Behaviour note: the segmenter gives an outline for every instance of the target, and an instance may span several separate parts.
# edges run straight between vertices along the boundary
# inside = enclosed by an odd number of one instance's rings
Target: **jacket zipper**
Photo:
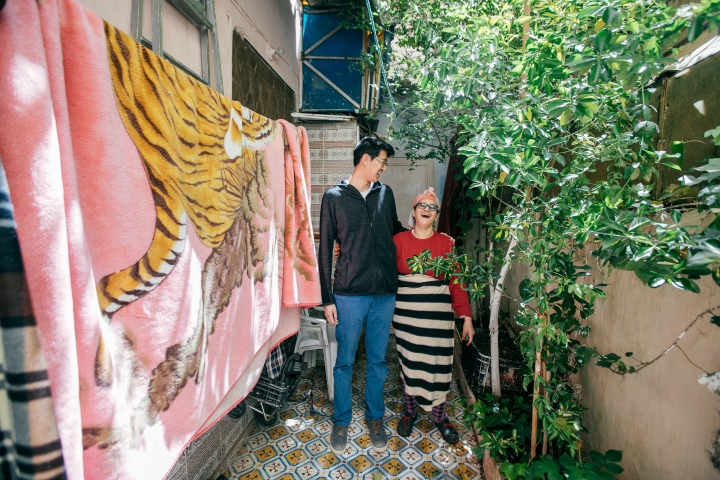
[[[385,296],[385,285],[384,278],[382,272],[378,267],[377,260],[377,250],[375,238],[373,232],[373,226],[369,215],[367,198],[364,199],[365,206],[366,216],[371,229],[371,235],[373,246],[373,256],[375,268],[375,272],[380,274],[381,284],[381,289],[380,294]],[[368,196],[373,192],[369,192]]]

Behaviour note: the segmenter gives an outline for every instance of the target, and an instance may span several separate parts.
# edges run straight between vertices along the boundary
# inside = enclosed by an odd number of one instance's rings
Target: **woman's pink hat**
[[[418,204],[424,200],[433,200],[439,207],[439,203],[438,197],[435,193],[434,188],[430,187],[422,193],[416,197],[413,203],[413,208],[415,208]]]

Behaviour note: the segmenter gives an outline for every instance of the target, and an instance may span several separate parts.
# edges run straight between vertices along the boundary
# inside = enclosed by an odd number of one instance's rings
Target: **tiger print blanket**
[[[304,129],[264,117],[206,87],[71,0],[13,0],[0,13],[0,153],[14,199],[18,236],[40,340],[45,356],[68,478],[162,479],[187,444],[210,427],[248,393],[257,379],[267,351],[298,329],[300,308],[321,303],[309,211],[309,149]]]

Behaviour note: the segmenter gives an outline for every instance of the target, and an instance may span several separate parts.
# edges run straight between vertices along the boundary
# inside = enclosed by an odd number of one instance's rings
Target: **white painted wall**
[[[224,93],[230,97],[232,90],[232,31],[239,31],[296,94],[296,100],[299,106],[301,98],[301,63],[300,59],[301,47],[302,8],[300,0],[215,0],[217,29]],[[166,22],[172,23],[163,39],[164,47],[169,53],[189,67],[194,68],[197,55],[194,51],[198,36],[197,32],[191,28],[184,28],[177,11],[170,11],[172,7],[165,0],[163,13]],[[129,32],[132,0],[77,0],[82,4],[124,32]],[[146,37],[150,38],[149,25],[149,14],[145,14],[143,29]],[[284,54],[272,56],[272,52],[280,48],[284,50]],[[148,7],[151,0],[144,0],[145,11],[149,13]]]
[[[436,192],[441,202],[443,197],[447,171],[448,166],[447,161],[441,162],[434,160],[432,161],[425,161],[422,163],[429,166],[433,169],[432,178],[432,185]],[[390,118],[382,112],[378,112],[379,123],[377,129],[377,133],[379,137],[386,139],[388,135],[388,130],[390,126]],[[398,141],[388,141],[395,148],[395,158],[407,158],[407,152],[402,148],[402,144]],[[401,216],[400,220],[405,224],[406,220]],[[408,165],[407,171],[410,172]]]
[[[301,63],[300,59],[302,34],[301,30],[302,10],[300,0],[215,0],[218,38],[220,48],[223,82],[226,95],[230,95],[232,90],[232,33],[235,29],[250,43],[296,94],[296,100],[298,107],[301,99]],[[284,49],[284,53],[271,58],[268,49],[275,50],[279,48]]]
[[[132,0],[78,0],[78,2],[98,15],[112,25],[126,33],[130,31],[131,13]]]

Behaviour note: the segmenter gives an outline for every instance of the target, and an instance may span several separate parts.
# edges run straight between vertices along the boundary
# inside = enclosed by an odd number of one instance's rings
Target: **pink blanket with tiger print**
[[[68,478],[163,479],[187,443],[202,433],[242,399],[254,385],[268,351],[299,328],[299,308],[321,303],[309,211],[309,152],[305,131],[286,122],[269,120],[197,82],[72,0],[12,0],[0,13],[0,156],[7,173],[30,294],[45,355]]]

